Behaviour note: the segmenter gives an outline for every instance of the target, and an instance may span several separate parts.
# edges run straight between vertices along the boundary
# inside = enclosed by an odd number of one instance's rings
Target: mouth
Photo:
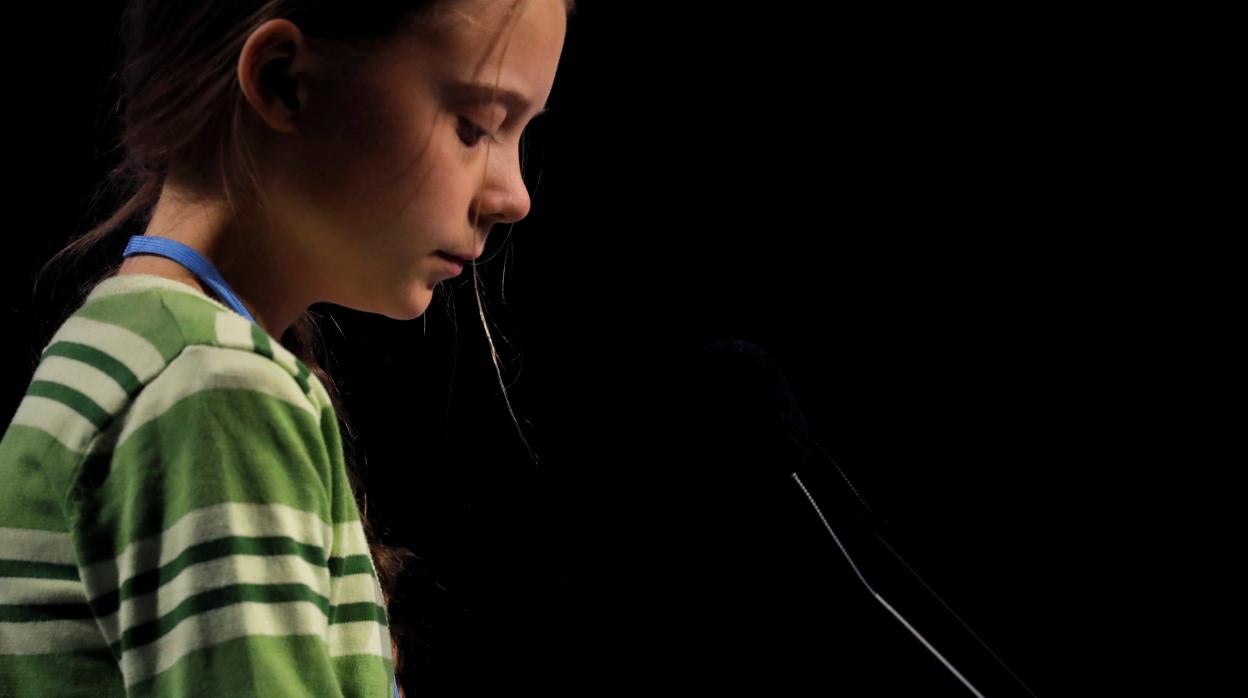
[[[458,276],[462,271],[466,260],[441,251],[437,251],[436,255],[447,262],[454,272],[453,276]]]

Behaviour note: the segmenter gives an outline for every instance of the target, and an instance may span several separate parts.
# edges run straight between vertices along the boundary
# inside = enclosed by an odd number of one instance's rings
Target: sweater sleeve
[[[335,656],[351,653],[351,636],[333,633],[334,597],[351,597],[332,576],[330,555],[337,545],[331,505],[334,478],[318,409],[287,372],[266,356],[230,348],[194,345],[186,347],[140,393],[82,461],[64,502],[80,573],[94,617],[118,664],[129,696],[348,696]],[[371,587],[356,594],[367,599]]]

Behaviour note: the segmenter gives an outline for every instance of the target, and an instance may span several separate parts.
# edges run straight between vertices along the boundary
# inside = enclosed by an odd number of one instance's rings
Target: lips
[[[463,268],[464,260],[440,251],[435,254],[446,262],[453,272],[453,276],[457,276],[462,272]]]

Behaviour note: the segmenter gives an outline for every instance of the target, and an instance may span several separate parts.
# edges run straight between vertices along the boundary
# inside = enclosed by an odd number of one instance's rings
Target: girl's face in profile
[[[436,29],[394,37],[348,67],[318,75],[325,88],[310,87],[298,137],[287,142],[275,161],[282,163],[274,194],[294,240],[307,241],[316,266],[317,299],[398,319],[416,318],[428,308],[436,283],[452,278],[456,271],[438,252],[472,258],[481,254],[491,226],[519,221],[530,211],[530,197],[520,169],[520,137],[528,123],[543,110],[554,80],[566,33],[567,13],[564,0],[462,0],[452,3]],[[499,99],[491,103],[489,87],[497,81]]]

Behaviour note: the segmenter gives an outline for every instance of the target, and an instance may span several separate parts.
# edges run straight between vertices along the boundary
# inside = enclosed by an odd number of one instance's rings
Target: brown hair
[[[146,223],[171,172],[202,172],[232,207],[241,197],[257,195],[251,156],[238,134],[246,103],[237,82],[236,66],[244,43],[252,31],[270,19],[286,18],[308,35],[359,47],[414,28],[433,31],[452,15],[442,13],[451,0],[376,0],[364,3],[324,0],[257,0],[197,3],[174,0],[130,0],[121,16],[122,63],[112,77],[117,98],[112,110],[120,120],[120,134],[110,150],[121,156],[92,196],[91,209],[106,197],[121,201],[110,214],[57,252],[41,269],[35,282],[64,257],[81,258],[97,248],[116,248],[105,267],[77,288],[79,304],[96,284],[118,272],[127,225]],[[309,367],[328,390],[340,423],[348,473],[388,609],[411,562],[421,558],[407,548],[382,542],[375,517],[370,514],[353,442],[356,435],[343,408],[338,387],[318,357],[326,352],[315,312],[309,309],[297,318],[279,341]],[[394,667],[402,682],[405,655],[411,653],[428,663],[432,644],[424,634],[412,631],[390,616]],[[484,313],[480,314],[505,400],[506,390]],[[432,586],[425,570],[419,570],[423,584],[405,590],[416,593]],[[569,15],[575,11],[574,0],[565,0]]]

